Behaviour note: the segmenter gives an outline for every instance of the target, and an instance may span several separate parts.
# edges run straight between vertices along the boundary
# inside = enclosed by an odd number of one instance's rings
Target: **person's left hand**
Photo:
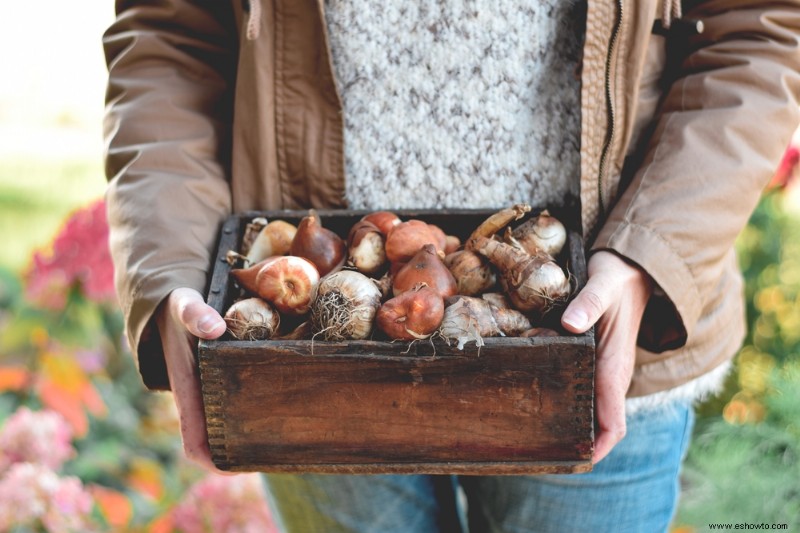
[[[571,332],[583,333],[597,323],[597,342],[595,386],[597,429],[593,459],[594,464],[602,460],[626,434],[625,410],[625,399],[633,374],[637,336],[644,309],[652,291],[652,280],[644,271],[611,252],[599,251],[590,258],[588,265],[588,280],[586,285],[567,307],[562,316],[562,325]]]

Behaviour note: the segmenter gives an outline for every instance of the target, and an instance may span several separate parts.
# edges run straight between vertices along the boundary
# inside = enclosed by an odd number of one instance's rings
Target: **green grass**
[[[800,531],[800,363],[790,362],[774,374],[771,388],[766,397],[767,416],[763,422],[738,425],[727,423],[720,417],[705,419],[698,427],[684,468],[681,502],[675,525],[689,526],[695,531],[705,531],[710,522],[788,524],[788,531]]]
[[[67,214],[102,195],[105,188],[101,159],[62,161],[45,158],[41,159],[8,156],[0,160],[0,234],[5,235],[8,241],[0,252],[0,266],[19,272],[28,265],[32,251],[49,243],[60,227]]]

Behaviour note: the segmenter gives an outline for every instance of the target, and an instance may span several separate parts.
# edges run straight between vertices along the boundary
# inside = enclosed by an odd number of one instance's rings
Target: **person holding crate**
[[[536,530],[658,531],[666,529],[676,506],[679,469],[692,428],[692,403],[716,391],[744,335],[742,284],[732,247],[799,120],[800,1],[706,1],[524,0],[429,2],[238,0],[161,0],[147,3],[116,0],[117,19],[103,37],[109,70],[106,126],[109,223],[119,291],[130,343],[147,387],[174,391],[186,455],[211,469],[194,349],[197,338],[218,338],[226,324],[202,299],[219,223],[232,212],[259,209],[344,207],[368,209],[498,207],[521,201],[554,206],[576,197],[589,258],[589,281],[564,312],[562,326],[577,334],[597,325],[595,470],[588,474],[530,477],[335,476],[265,475],[276,516],[287,529],[299,531],[479,531]]]

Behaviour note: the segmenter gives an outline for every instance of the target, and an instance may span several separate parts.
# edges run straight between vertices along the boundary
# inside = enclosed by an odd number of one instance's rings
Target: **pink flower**
[[[772,179],[766,189],[790,189],[797,182],[797,178],[800,173],[800,129],[798,129],[789,145],[783,153],[783,157],[777,168],[772,176]]]
[[[0,478],[0,531],[8,531],[13,527],[25,527],[36,530],[44,530],[50,533],[93,532],[89,517],[93,504],[91,496],[84,488],[80,480],[75,477],[60,477],[45,465],[28,463],[17,463],[10,468],[4,477]]]
[[[277,529],[273,524],[259,476],[254,474],[231,476],[209,475],[191,488],[184,499],[173,511],[173,517],[176,528],[183,533],[277,533]]]
[[[27,281],[26,294],[34,302],[44,307],[56,310],[63,309],[69,288],[76,284],[89,300],[100,303],[115,301],[113,278],[113,268],[108,243],[108,228],[104,200],[98,200],[70,215],[50,246],[35,252],[26,276]]]
[[[59,470],[64,462],[75,455],[75,450],[71,444],[71,440],[73,435],[71,427],[61,415],[52,411],[43,411],[35,412],[25,407],[21,407],[9,418],[0,432],[0,473],[17,463],[26,462],[40,464],[52,470]]]

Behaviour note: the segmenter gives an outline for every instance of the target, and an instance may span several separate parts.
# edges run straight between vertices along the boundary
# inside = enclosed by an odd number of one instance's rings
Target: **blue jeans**
[[[676,507],[679,493],[679,473],[692,430],[694,414],[690,406],[678,405],[664,410],[640,412],[628,418],[626,436],[591,473],[563,475],[517,476],[290,475],[269,474],[264,476],[273,513],[282,531],[303,533],[362,532],[391,533],[468,532],[537,532],[654,533],[667,531]]]

